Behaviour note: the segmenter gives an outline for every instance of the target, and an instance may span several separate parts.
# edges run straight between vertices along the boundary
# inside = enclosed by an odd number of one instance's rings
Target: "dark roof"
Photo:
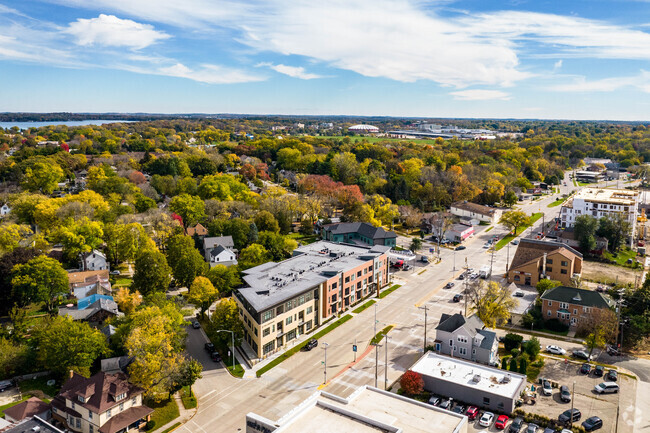
[[[13,419],[18,421],[38,415],[49,410],[50,405],[36,397],[32,397],[14,406],[4,410],[4,413]]]
[[[115,315],[121,314],[115,301],[108,299],[103,299],[103,298],[96,301],[86,308],[81,310],[74,308],[60,308],[58,312],[58,316],[69,316],[74,320],[87,320],[100,311],[105,311]]]
[[[496,339],[496,333],[492,331],[482,329],[477,333],[480,334],[485,337],[481,342],[480,347],[481,348],[490,350],[493,346],[494,342]]]
[[[358,233],[366,238],[375,239],[379,239],[396,238],[397,236],[395,232],[385,230],[381,227],[376,227],[368,223],[362,222],[354,222],[350,223],[343,223],[331,224],[324,226],[324,230],[331,232],[333,234],[339,234]]]
[[[226,247],[225,249],[222,245],[218,245],[217,247],[211,250],[210,254],[213,258],[214,257],[218,256],[221,252],[226,251]]]
[[[484,326],[481,320],[475,315],[466,318],[461,314],[457,313],[453,315],[443,314],[441,316],[440,322],[436,328],[436,330],[440,330],[446,332],[453,332],[466,324],[468,324],[470,328],[474,328],[477,331],[481,330]]]
[[[36,416],[32,417],[34,418],[24,420],[24,421],[11,427],[6,430],[3,430],[2,433],[18,433],[33,432],[37,431],[40,433],[63,433],[63,431],[56,428],[47,422]]]
[[[99,433],[115,433],[134,423],[152,413],[153,409],[143,405],[130,408],[121,412],[116,415],[111,417],[104,425],[99,428]]]
[[[234,242],[232,236],[223,236],[219,237],[207,237],[203,239],[203,245],[205,250],[212,248],[218,245],[221,245],[227,248],[234,248]]]
[[[143,393],[143,389],[128,382],[127,377],[124,373],[109,374],[100,372],[87,379],[75,373],[73,377],[65,383],[57,398],[73,400],[77,404],[96,413],[103,413],[108,409],[119,404],[114,397],[122,392],[126,393],[126,397],[123,401],[139,394]],[[78,399],[78,395],[85,394],[91,393],[90,397],[86,403],[81,403]],[[74,382],[69,386],[67,384],[71,382]]]
[[[560,242],[543,240],[527,239],[521,239],[514,256],[511,264],[510,269],[516,268],[533,260],[541,258],[547,253],[558,251],[562,249],[566,251],[559,251],[568,255],[568,256],[572,261],[575,257],[582,258],[583,257],[581,253],[569,246]]]
[[[559,286],[548,290],[541,296],[541,299],[562,302],[590,307],[601,308],[609,308],[614,302],[608,297],[598,292],[590,290],[564,286]]]

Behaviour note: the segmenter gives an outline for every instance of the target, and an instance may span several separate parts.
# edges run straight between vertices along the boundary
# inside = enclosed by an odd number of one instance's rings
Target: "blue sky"
[[[535,0],[437,0],[247,0],[0,0],[0,74],[4,80],[0,92],[0,111],[28,111],[305,114],[385,115],[399,116],[650,120],[650,0]]]

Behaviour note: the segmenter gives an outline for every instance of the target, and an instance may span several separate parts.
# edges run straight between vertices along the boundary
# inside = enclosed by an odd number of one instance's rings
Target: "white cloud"
[[[554,67],[553,70],[556,71],[562,68],[563,62],[563,60],[559,60],[554,63]]]
[[[138,73],[159,75],[183,78],[208,84],[231,84],[262,81],[266,79],[263,76],[251,74],[245,71],[226,67],[218,65],[206,64],[202,65],[198,68],[193,69],[181,63],[176,63],[168,66],[154,67],[123,65],[120,69]]]
[[[467,101],[490,100],[510,100],[511,98],[509,94],[505,92],[497,90],[475,89],[469,89],[460,91],[450,92],[450,94],[454,96],[454,99],[458,100]]]
[[[308,73],[303,67],[288,66],[283,64],[261,63],[256,66],[265,66],[279,73],[295,78],[306,80],[321,78],[324,76],[312,73]]]
[[[155,30],[153,26],[136,22],[128,19],[121,19],[113,15],[100,14],[97,18],[85,19],[80,18],[75,22],[70,23],[68,27],[63,32],[74,36],[78,45],[86,46],[101,45],[115,47],[127,47],[137,49],[141,49],[160,41],[171,37],[164,32]]]
[[[618,77],[614,77],[595,80],[587,80],[584,76],[575,78],[573,82],[551,86],[549,90],[560,92],[610,92],[629,87],[634,88],[650,94],[650,72],[642,70],[638,75],[634,76]]]

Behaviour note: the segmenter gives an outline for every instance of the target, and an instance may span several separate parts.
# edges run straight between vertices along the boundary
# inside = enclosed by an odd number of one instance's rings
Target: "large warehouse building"
[[[378,133],[380,129],[372,125],[360,124],[349,127],[347,131],[352,132],[360,134],[371,134]]]

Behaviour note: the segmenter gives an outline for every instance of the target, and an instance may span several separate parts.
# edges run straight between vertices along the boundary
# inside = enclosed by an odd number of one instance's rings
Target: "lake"
[[[31,122],[0,122],[0,128],[10,128],[16,126],[22,129],[27,129],[33,127],[38,127],[54,125],[79,126],[92,125],[101,125],[111,123],[128,123],[133,121],[119,120],[84,120],[80,121],[55,121],[37,122],[38,121]]]

